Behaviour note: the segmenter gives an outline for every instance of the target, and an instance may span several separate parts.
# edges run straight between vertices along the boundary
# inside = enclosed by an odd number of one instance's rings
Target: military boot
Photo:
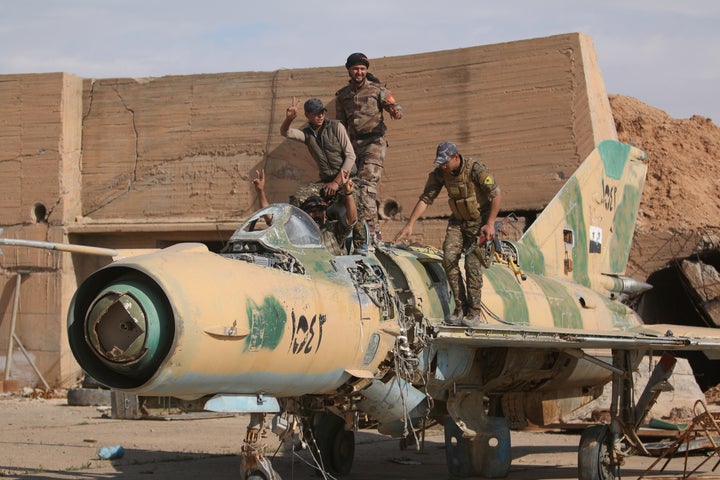
[[[462,306],[457,306],[454,311],[450,316],[445,322],[447,325],[454,326],[461,326],[464,314]]]
[[[471,309],[468,313],[462,320],[462,325],[472,328],[478,327],[482,325],[487,324],[487,322],[483,317],[479,311]]]
[[[353,253],[354,255],[358,255],[367,256],[369,253],[369,249],[368,244],[364,243],[357,245],[354,249]]]

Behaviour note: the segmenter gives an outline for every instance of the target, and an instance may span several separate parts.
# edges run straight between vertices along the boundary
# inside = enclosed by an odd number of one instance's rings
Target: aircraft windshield
[[[230,242],[245,242],[250,241],[259,242],[269,247],[281,248],[286,247],[288,243],[297,247],[310,248],[323,248],[322,236],[319,228],[312,218],[300,209],[288,204],[274,204],[256,212],[237,229],[231,237]]]

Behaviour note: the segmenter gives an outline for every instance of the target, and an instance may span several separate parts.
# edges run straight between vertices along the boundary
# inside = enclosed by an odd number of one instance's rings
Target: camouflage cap
[[[305,211],[307,211],[316,208],[327,208],[327,203],[319,196],[315,195],[311,195],[301,204],[300,208]]]
[[[316,114],[327,110],[323,103],[320,99],[316,98],[310,98],[305,102],[304,107],[304,112],[309,113]]]
[[[436,157],[434,163],[440,165],[447,163],[451,157],[455,156],[458,152],[456,145],[452,142],[444,141],[439,144],[437,148]]]

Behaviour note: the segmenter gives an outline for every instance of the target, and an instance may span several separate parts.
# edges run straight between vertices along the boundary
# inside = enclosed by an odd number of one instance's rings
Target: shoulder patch
[[[494,180],[492,176],[488,175],[487,175],[484,180],[483,183],[486,185],[490,185],[494,184]]]

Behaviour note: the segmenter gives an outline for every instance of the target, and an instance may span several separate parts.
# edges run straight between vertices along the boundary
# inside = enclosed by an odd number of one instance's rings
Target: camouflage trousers
[[[293,195],[290,196],[290,203],[299,208],[306,199],[314,195],[319,196],[325,200],[328,204],[328,217],[335,220],[340,220],[344,218],[345,214],[345,209],[341,195],[336,195],[329,197],[323,193],[324,182],[318,182],[300,186]],[[358,219],[353,228],[352,239],[355,247],[368,243],[366,225],[362,213],[362,206],[360,201],[361,195],[361,188],[356,188],[353,195],[358,209]],[[353,179],[358,187],[359,179]]]
[[[360,190],[360,199],[359,210],[363,211],[362,217],[367,222],[371,235],[377,232],[378,215],[377,187],[382,175],[387,147],[387,143],[384,137],[375,137],[367,139],[357,139],[352,143],[356,154],[356,165],[358,170],[358,174]]]
[[[463,281],[459,263],[465,250],[477,242],[477,236],[481,225],[481,221],[460,221],[450,219],[446,231],[446,235],[443,245],[443,266],[450,286],[455,298],[456,306],[463,307],[465,311],[470,309],[481,310],[481,292],[483,281],[479,248],[475,249],[472,254],[465,255],[464,264],[465,281]]]
[[[306,199],[313,195],[321,197],[327,201],[332,200],[325,196],[322,190],[325,184],[321,182],[316,182],[318,183],[313,183],[302,185],[296,190],[294,194],[289,197],[289,200],[291,204],[299,208]]]

